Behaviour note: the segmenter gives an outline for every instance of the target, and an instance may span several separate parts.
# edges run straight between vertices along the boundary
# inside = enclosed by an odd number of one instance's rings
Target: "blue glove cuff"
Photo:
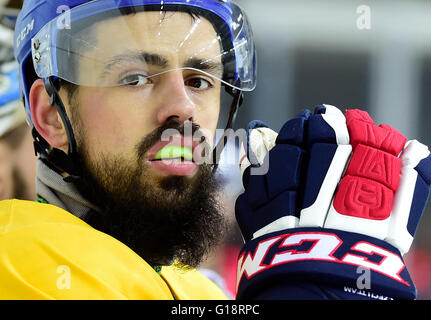
[[[287,287],[290,281],[301,281],[340,287],[358,288],[358,282],[365,269],[370,277],[368,290],[372,293],[397,299],[415,299],[417,292],[400,253],[395,247],[381,240],[360,234],[331,229],[317,228],[295,228],[272,233],[256,238],[246,243],[239,254],[237,273],[237,299],[251,299],[266,289],[285,282]]]

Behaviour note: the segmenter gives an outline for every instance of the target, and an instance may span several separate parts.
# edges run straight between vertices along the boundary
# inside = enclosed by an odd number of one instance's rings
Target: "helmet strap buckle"
[[[216,146],[213,150],[212,158],[213,162],[213,167],[212,171],[215,173],[217,169],[221,154],[223,150],[227,143],[233,125],[236,119],[237,113],[242,104],[244,99],[244,95],[242,91],[233,88],[229,86],[225,87],[226,92],[230,94],[233,98],[232,105],[231,103],[228,120],[223,135],[220,139]]]

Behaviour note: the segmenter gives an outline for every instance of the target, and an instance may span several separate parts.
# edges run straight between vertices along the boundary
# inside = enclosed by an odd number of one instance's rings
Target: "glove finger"
[[[269,201],[270,199],[267,188],[265,176],[260,174],[251,174],[252,170],[255,167],[250,166],[244,171],[243,180],[247,186],[245,189],[248,195],[248,199],[251,209],[255,209],[261,206]]]
[[[337,186],[341,178],[350,155],[351,151],[351,147],[349,144],[349,136],[345,118],[342,112],[334,106],[326,105],[316,107],[314,115],[311,116],[308,125],[308,137],[309,159],[303,193],[302,209],[300,215],[299,225],[302,227],[322,227],[324,222]]]
[[[270,197],[267,188],[268,184],[266,179],[266,175],[250,175],[250,171],[253,167],[248,167],[243,174],[249,176],[249,184],[247,190],[237,198],[235,205],[235,213],[237,221],[245,241],[267,233],[285,229],[297,227],[298,221],[297,215],[298,211],[297,206],[297,194],[296,190],[286,190],[274,196]]]
[[[311,113],[308,109],[304,109],[306,110],[301,111],[298,115],[285,123],[280,130],[276,142],[278,144],[289,144],[298,146],[302,146],[305,141],[305,130],[306,124],[310,117]]]
[[[395,194],[394,203],[391,216],[387,238],[385,240],[399,249],[402,254],[407,253],[412,243],[418,225],[430,193],[431,177],[431,155],[427,147],[415,140],[408,142],[404,150],[401,155],[401,159],[403,164],[401,171],[400,185]]]
[[[290,228],[297,227],[299,218],[301,198],[302,183],[307,161],[307,154],[303,148],[305,142],[307,123],[311,115],[310,110],[303,110],[294,118],[286,122],[280,130],[276,142],[276,146],[268,153],[268,171],[265,178],[268,194],[270,200],[266,206],[260,208],[261,212],[266,212],[266,215],[271,217],[272,222],[256,233],[255,236],[269,232],[269,230],[274,231]]]
[[[275,139],[276,145],[272,147],[272,143],[265,143],[261,136],[265,134],[261,127],[255,128],[250,132],[249,147],[254,154],[259,153],[256,157],[259,161],[259,166],[250,166],[244,170],[243,181],[247,195],[238,199],[237,208],[239,213],[237,219],[248,226],[243,227],[248,237],[255,236],[282,229],[297,227],[299,213],[298,206],[298,195],[297,191],[300,185],[305,155],[302,147],[305,137],[306,122],[311,114],[309,110],[304,110],[294,118],[285,123]],[[242,210],[247,205],[250,213],[244,218]],[[262,156],[267,153],[262,162]],[[276,136],[271,134],[271,138]],[[253,138],[254,134],[258,137]]]
[[[278,144],[270,152],[268,158],[269,164],[267,173],[265,177],[265,181],[267,188],[269,198],[273,198],[283,192],[290,190],[298,190],[300,187],[302,174],[306,155],[303,149],[297,146],[286,144]]]
[[[268,161],[268,171],[265,178],[269,197],[272,198],[283,192],[290,190],[297,190],[300,188],[301,178],[306,167],[307,154],[303,151],[303,145],[305,141],[307,122],[312,113],[308,110],[304,110],[294,118],[286,122],[280,130],[276,140],[276,146],[269,152]]]
[[[401,159],[394,155],[359,143],[354,151],[349,165],[346,172],[346,176],[356,176],[371,179],[384,185],[388,188],[394,191],[397,190],[399,182],[399,175],[401,168]]]
[[[304,155],[302,149],[298,146],[293,145],[289,143],[302,141],[304,134],[305,123],[310,113],[307,109],[294,118],[286,122],[278,135],[268,132],[269,128],[265,127],[262,122],[256,121],[249,124],[247,128],[250,133],[247,140],[248,150],[248,158],[250,162],[258,163],[258,165],[247,168],[243,173],[243,184],[249,195],[249,204],[253,210],[263,205],[281,193],[290,190],[296,190],[299,184],[301,171]],[[273,146],[275,136],[277,145]]]
[[[346,124],[346,119],[343,113],[339,109],[334,106],[326,104],[316,107],[314,115],[310,117],[309,121],[308,136],[308,145],[310,146],[315,143],[327,143],[345,145],[349,145],[349,133]]]
[[[255,229],[254,223],[251,223],[251,219],[253,219],[254,213],[250,207],[248,201],[247,197],[247,193],[241,193],[237,198],[235,204],[235,217],[242,234],[244,241],[248,241],[252,238],[253,232],[258,229]]]
[[[397,157],[405,144],[406,138],[393,128],[386,125],[376,126],[371,118],[366,112],[358,110],[347,110],[346,115],[347,124],[353,149],[353,154],[347,169],[346,174],[341,181],[325,222],[325,227],[360,233],[381,239],[387,236],[390,212],[393,204],[394,194],[398,187],[401,162]]]
[[[305,141],[305,130],[307,126],[307,121],[311,114],[310,110],[304,110],[295,117],[285,123],[278,134],[275,147],[271,149],[268,155],[268,171],[265,177],[265,183],[267,187],[269,201],[263,206],[256,211],[256,216],[266,216],[260,222],[261,227],[254,233],[254,237],[270,232],[297,227],[299,218],[299,209],[301,184],[304,169],[306,168],[306,161],[307,155],[302,147]]]
[[[260,121],[255,120],[249,123],[246,128],[246,141],[241,144],[240,149],[240,156],[239,167],[241,171],[242,180],[244,188],[246,189],[249,183],[249,179],[250,175],[262,175],[266,173],[267,169],[267,163],[265,163],[265,158],[267,154],[275,145],[275,141],[277,137],[277,133],[271,129],[267,127],[267,125]],[[252,168],[245,174],[246,169],[250,167]]]
[[[350,136],[350,143],[354,150],[358,144],[363,144],[389,153],[398,156],[405,146],[406,139],[403,135],[393,128],[391,126],[383,124],[379,126],[375,126],[374,122],[367,112],[355,109],[353,110],[347,110],[346,113],[347,124]]]

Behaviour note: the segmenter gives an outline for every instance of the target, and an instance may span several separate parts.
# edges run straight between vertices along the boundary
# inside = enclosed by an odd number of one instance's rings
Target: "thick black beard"
[[[80,145],[80,152],[77,158],[82,178],[76,185],[80,193],[99,208],[100,212],[95,213],[88,222],[93,227],[112,236],[126,245],[151,265],[169,265],[174,262],[183,267],[197,267],[217,245],[223,237],[228,227],[217,198],[220,188],[220,182],[216,179],[209,164],[202,164],[193,178],[178,176],[169,176],[161,180],[157,187],[144,179],[147,168],[141,159],[147,149],[160,140],[159,134],[165,129],[161,128],[156,132],[150,135],[137,147],[138,160],[135,165],[128,164],[122,159],[100,159],[95,163],[89,163],[88,153],[82,139]]]

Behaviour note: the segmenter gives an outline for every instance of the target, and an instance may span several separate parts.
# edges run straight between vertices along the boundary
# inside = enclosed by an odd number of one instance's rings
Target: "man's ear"
[[[32,119],[34,126],[39,133],[51,146],[67,152],[68,144],[67,135],[62,121],[57,111],[56,107],[50,104],[50,97],[46,91],[44,83],[42,79],[38,79],[33,84],[30,90],[29,100]]]

